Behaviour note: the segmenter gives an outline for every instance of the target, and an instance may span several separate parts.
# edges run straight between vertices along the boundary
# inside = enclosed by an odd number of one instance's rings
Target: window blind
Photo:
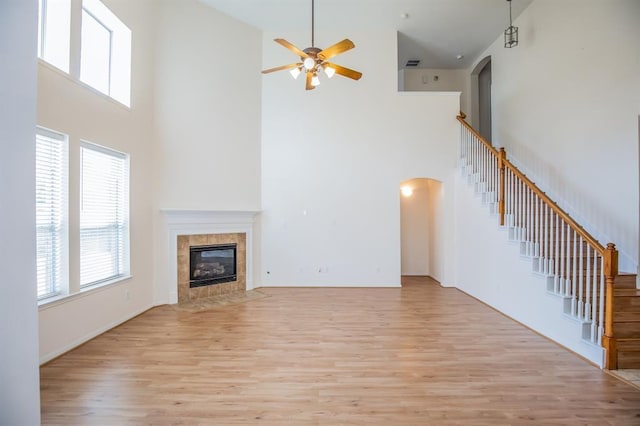
[[[38,300],[58,295],[66,285],[67,245],[67,149],[66,136],[37,127],[36,134],[36,167],[35,186],[36,208],[36,245],[37,289]]]
[[[82,141],[81,148],[81,201],[80,224],[80,286],[84,287],[111,280],[128,275],[129,261],[129,210],[128,206],[129,166],[128,155]]]

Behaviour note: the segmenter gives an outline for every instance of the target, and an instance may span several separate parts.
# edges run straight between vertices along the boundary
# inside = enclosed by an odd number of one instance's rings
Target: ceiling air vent
[[[418,59],[411,59],[406,61],[406,67],[417,67],[420,62],[420,60]]]

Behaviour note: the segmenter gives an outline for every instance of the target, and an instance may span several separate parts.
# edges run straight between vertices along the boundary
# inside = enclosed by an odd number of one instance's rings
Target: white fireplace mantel
[[[253,224],[256,216],[261,211],[228,211],[206,210],[186,210],[165,208],[167,209],[160,209],[166,219],[167,229],[168,259],[166,271],[169,278],[168,287],[169,292],[168,299],[171,304],[177,303],[178,299],[177,246],[177,236],[182,235],[213,234],[224,233],[246,233],[246,290],[253,290]]]

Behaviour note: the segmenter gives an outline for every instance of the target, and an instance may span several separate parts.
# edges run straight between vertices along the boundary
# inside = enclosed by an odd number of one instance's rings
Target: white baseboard
[[[400,288],[402,284],[398,283],[389,284],[387,283],[362,283],[338,285],[330,284],[303,283],[287,284],[282,284],[264,283],[258,287],[254,287],[255,289],[264,288],[297,288],[295,287],[304,288]]]

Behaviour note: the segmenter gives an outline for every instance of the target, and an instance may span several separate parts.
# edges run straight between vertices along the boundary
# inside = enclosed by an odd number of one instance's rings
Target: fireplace
[[[237,262],[236,258],[237,250],[237,244],[232,244],[221,244],[201,246],[192,246],[189,248],[190,258],[190,268],[189,287],[192,288],[237,281]]]
[[[253,289],[253,232],[254,220],[259,211],[224,211],[168,209],[163,207],[162,212],[166,221],[167,233],[166,271],[158,274],[157,280],[167,288],[158,293],[159,300],[166,300],[169,304],[190,302],[205,298],[221,296]],[[221,284],[190,288],[190,260],[189,247],[194,246],[237,243],[236,274],[238,280]],[[160,244],[157,249],[162,256],[164,244]]]

